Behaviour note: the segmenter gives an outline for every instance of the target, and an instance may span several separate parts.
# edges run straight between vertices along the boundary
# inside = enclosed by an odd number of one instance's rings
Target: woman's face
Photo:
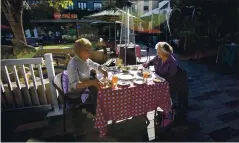
[[[81,48],[83,49],[79,49],[78,55],[81,59],[86,60],[89,58],[90,58],[90,56],[92,51],[91,47],[86,46],[86,47]]]
[[[157,50],[157,54],[161,59],[164,55],[164,54],[161,48],[159,47]]]

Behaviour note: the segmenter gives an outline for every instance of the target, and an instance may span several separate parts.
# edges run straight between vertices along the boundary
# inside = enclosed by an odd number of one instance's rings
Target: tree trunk
[[[22,13],[18,12],[20,13],[16,13],[15,17],[19,20],[15,21],[9,21],[9,23],[12,29],[15,39],[17,39],[23,41],[25,43],[26,43],[26,39],[24,33],[23,25],[22,20]]]
[[[24,33],[22,21],[23,7],[23,1],[21,0],[17,1],[20,2],[20,5],[17,6],[20,8],[13,8],[13,7],[7,0],[3,0],[1,4],[1,8],[12,29],[13,34],[16,40],[17,39],[23,41],[25,43],[26,43],[26,39]]]

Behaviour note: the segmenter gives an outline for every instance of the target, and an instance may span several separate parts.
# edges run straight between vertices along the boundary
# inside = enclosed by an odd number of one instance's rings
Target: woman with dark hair
[[[155,73],[160,76],[167,79],[175,75],[177,71],[177,64],[176,60],[172,54],[173,54],[173,50],[171,46],[168,43],[164,42],[158,42],[155,47],[157,50],[157,56],[152,59],[152,60],[145,64],[144,65],[145,69],[146,68],[152,65],[153,65],[155,69]]]

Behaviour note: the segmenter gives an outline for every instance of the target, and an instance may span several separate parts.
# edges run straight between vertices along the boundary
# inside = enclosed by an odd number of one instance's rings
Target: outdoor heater
[[[133,2],[127,1],[126,6],[122,9],[127,13],[122,15],[121,27],[120,44],[118,48],[119,48],[119,58],[124,60],[124,65],[135,65],[137,64],[136,55],[136,50],[135,46],[136,46],[135,42],[134,25],[133,17],[130,17],[130,12],[132,12],[132,8],[130,7],[134,4],[132,3]]]

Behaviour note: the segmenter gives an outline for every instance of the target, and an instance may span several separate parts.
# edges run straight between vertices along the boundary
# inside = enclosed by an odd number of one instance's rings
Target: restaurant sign
[[[65,13],[67,14],[54,13],[54,19],[77,19],[78,18],[77,14]]]

